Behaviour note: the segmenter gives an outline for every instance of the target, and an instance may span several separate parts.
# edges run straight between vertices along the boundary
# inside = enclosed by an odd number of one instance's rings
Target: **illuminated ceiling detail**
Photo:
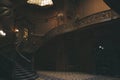
[[[41,6],[53,5],[53,1],[51,0],[28,0],[27,3],[32,4],[38,5]]]

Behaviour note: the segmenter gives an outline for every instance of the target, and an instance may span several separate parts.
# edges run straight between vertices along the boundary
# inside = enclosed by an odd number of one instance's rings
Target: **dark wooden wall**
[[[40,48],[38,52],[35,55],[35,68],[38,70],[45,70],[64,71],[73,71],[89,73],[102,74],[111,75],[116,74],[114,75],[119,74],[120,69],[118,68],[120,60],[119,59],[119,43],[120,36],[119,38],[119,29],[118,25],[120,25],[119,20],[117,21],[112,21],[104,23],[91,26],[88,28],[69,33],[59,36],[55,37],[55,38],[50,40],[47,44]],[[114,26],[116,27],[113,27]],[[101,48],[102,47],[104,48]]]

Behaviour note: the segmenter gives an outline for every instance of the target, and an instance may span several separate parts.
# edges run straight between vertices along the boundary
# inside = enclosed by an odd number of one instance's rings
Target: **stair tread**
[[[18,80],[34,80],[39,77],[38,76],[35,72],[34,72],[30,66],[26,67],[23,67],[17,63],[16,64],[16,70],[15,68],[16,72],[15,70],[16,78]]]

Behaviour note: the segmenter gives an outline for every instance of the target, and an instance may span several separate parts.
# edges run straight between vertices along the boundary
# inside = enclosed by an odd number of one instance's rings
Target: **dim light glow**
[[[100,49],[102,49],[103,51],[104,47],[100,45],[99,48]]]
[[[0,35],[2,36],[6,36],[6,33],[2,30],[0,30]]]
[[[13,28],[12,31],[15,32],[19,32],[19,29],[17,28]]]
[[[16,27],[15,32],[19,32],[19,28],[18,30]]]
[[[27,3],[31,4],[35,4],[41,6],[53,5],[53,1],[51,0],[28,0]]]

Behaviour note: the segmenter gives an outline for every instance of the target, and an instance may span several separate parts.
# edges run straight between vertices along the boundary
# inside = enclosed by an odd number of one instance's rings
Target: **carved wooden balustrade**
[[[105,11],[104,11],[97,13],[91,15],[83,18],[82,19],[78,17],[78,18],[75,19],[72,23],[68,23],[57,27],[51,30],[45,35],[47,39],[49,39],[58,35],[73,31],[83,28],[88,27],[91,25],[98,24],[96,23],[101,23],[107,21],[113,20],[114,19],[118,19],[119,17],[120,16],[113,11],[111,10],[107,10]]]

